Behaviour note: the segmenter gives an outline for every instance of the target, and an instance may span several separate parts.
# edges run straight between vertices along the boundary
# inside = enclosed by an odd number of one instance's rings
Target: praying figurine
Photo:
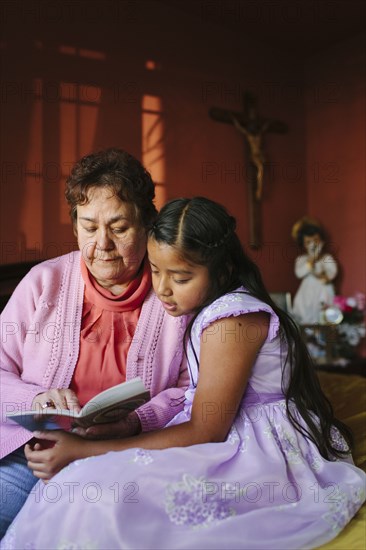
[[[322,322],[322,316],[326,307],[333,305],[333,301],[335,293],[333,282],[338,272],[337,262],[332,255],[324,250],[325,244],[325,232],[321,225],[318,221],[307,217],[302,217],[293,227],[292,232],[292,236],[297,243],[303,250],[304,253],[298,256],[295,261],[295,274],[301,281],[300,285],[294,298],[292,313],[293,317],[300,325],[309,324],[317,324]]]

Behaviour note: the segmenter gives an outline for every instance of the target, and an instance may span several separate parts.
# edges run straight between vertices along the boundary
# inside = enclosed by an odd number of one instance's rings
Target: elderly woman
[[[5,419],[6,412],[41,407],[47,404],[56,407],[77,409],[99,392],[125,380],[140,376],[151,393],[152,399],[119,422],[92,427],[79,434],[92,438],[129,436],[163,427],[183,406],[183,397],[188,379],[183,353],[182,341],[186,325],[185,319],[168,316],[151,288],[150,269],[146,260],[147,231],[155,219],[154,186],[149,174],[135,158],[120,149],[108,149],[82,158],[74,167],[67,181],[66,194],[79,250],[44,262],[33,268],[18,286],[2,314],[1,395],[2,408],[0,473],[1,477],[1,537],[20,508],[37,480],[27,466],[23,446],[33,437],[30,432]]]

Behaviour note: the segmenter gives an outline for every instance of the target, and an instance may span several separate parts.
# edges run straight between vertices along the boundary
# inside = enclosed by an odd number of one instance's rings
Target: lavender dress
[[[47,484],[39,482],[3,539],[2,548],[21,549],[57,549],[61,550],[114,549],[299,549],[314,548],[334,538],[351,519],[365,500],[365,473],[353,465],[352,459],[327,461],[321,457],[316,447],[292,427],[286,416],[285,403],[281,390],[281,353],[278,334],[278,318],[268,306],[243,293],[231,293],[213,303],[200,314],[193,327],[192,340],[198,357],[201,332],[216,319],[262,310],[271,314],[269,335],[258,356],[239,413],[225,442],[154,451],[134,449],[73,462]],[[192,384],[186,393],[186,407],[169,424],[178,424],[189,419],[198,373],[193,353],[189,350]],[[208,402],[203,416],[217,413],[217,404]],[[335,430],[334,439],[342,447],[345,443]]]

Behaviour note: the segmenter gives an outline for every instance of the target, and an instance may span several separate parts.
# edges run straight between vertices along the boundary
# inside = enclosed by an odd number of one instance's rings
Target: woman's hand
[[[25,449],[25,455],[28,462],[28,466],[33,472],[35,476],[46,481],[50,479],[63,468],[76,459],[82,457],[82,447],[88,443],[77,435],[59,430],[50,431],[34,432],[35,442],[26,444]]]
[[[79,402],[75,393],[70,389],[51,389],[43,393],[36,395],[32,403],[32,409],[38,410],[47,407],[62,409],[71,410],[75,413],[79,412],[81,408]]]
[[[109,439],[130,437],[139,434],[141,431],[141,424],[138,415],[133,410],[128,416],[116,422],[94,425],[86,429],[85,428],[77,427],[73,429],[73,433],[87,439],[91,439],[95,440],[100,439]]]

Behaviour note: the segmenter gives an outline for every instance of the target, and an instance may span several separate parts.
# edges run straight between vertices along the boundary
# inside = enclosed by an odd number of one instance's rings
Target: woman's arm
[[[29,376],[27,380],[22,380],[23,372],[24,347],[27,336],[35,341],[42,338],[37,333],[38,326],[34,323],[34,316],[36,308],[35,304],[38,296],[37,289],[28,274],[24,277],[15,290],[0,316],[1,330],[1,349],[0,360],[1,378],[0,391],[2,407],[2,413],[13,412],[21,407],[25,409],[30,408],[35,395],[46,389],[31,380]],[[7,422],[5,417],[2,422]]]
[[[28,445],[26,451],[29,466],[37,477],[48,480],[65,466],[74,460],[130,448],[161,449],[178,446],[188,446],[196,444],[222,441],[226,438],[236,415],[255,361],[258,353],[267,337],[269,324],[269,317],[267,313],[260,312],[221,319],[213,323],[202,333],[201,340],[199,378],[192,408],[191,419],[184,423],[168,427],[158,431],[145,433],[128,439],[91,441],[80,438],[76,435],[59,431],[38,432],[33,435],[55,445],[51,448],[42,448],[42,441],[34,448]]]
[[[66,389],[51,389],[43,385],[45,371],[49,366],[51,350],[54,342],[61,346],[69,343],[68,336],[70,327],[60,325],[60,335],[54,336],[52,331],[56,324],[56,320],[53,314],[58,291],[57,282],[60,275],[58,271],[53,278],[52,273],[44,277],[45,269],[42,264],[32,270],[21,280],[1,314],[1,356],[0,360],[1,378],[0,390],[2,407],[2,421],[10,423],[5,417],[5,413],[20,410],[25,410],[43,405],[47,401],[53,401],[56,407],[80,409],[75,393]],[[51,303],[48,295],[45,291],[46,283],[50,278],[56,287],[56,292]]]

